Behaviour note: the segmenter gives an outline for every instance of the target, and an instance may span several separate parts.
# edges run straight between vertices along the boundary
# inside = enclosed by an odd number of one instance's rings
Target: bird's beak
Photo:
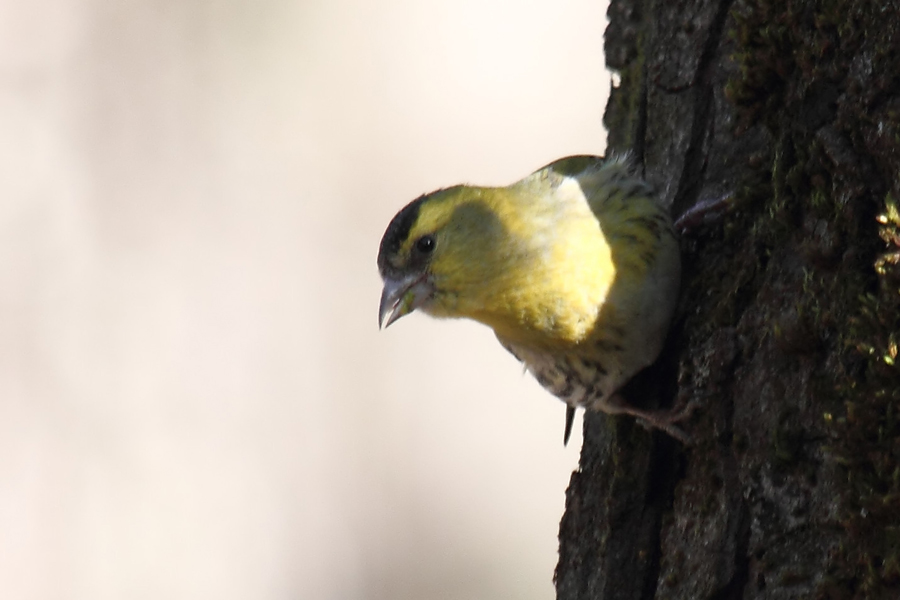
[[[400,318],[412,312],[431,299],[434,293],[434,287],[427,275],[418,274],[398,280],[384,278],[384,286],[379,309],[379,328],[386,328]]]

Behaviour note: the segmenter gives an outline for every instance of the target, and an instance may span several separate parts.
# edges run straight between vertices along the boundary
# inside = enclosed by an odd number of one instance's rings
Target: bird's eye
[[[416,249],[420,252],[424,254],[429,254],[434,250],[435,244],[435,238],[431,235],[425,235],[416,240]]]

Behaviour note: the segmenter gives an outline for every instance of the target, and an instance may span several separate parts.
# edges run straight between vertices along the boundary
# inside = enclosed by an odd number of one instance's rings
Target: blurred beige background
[[[558,527],[568,480],[580,447],[580,418],[569,448],[562,447],[564,406],[538,388],[484,327],[412,316],[380,333],[375,322],[380,289],[375,260],[380,235],[398,208],[421,193],[459,182],[505,185],[559,156],[604,149],[601,118],[608,82],[601,55],[606,3],[588,0],[525,2],[474,0],[365,2],[361,0],[0,0],[0,597],[21,599],[395,599],[552,598]]]

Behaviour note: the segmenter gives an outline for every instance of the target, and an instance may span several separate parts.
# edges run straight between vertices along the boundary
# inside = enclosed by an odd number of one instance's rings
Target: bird
[[[422,195],[403,207],[390,222],[379,245],[377,264],[383,282],[378,325],[385,328],[416,310],[437,318],[468,318],[492,328],[501,345],[523,364],[540,385],[567,404],[564,443],[568,442],[576,408],[635,417],[645,426],[662,430],[687,445],[691,439],[676,423],[684,418],[685,410],[637,408],[617,392],[640,371],[655,362],[664,344],[678,300],[681,274],[680,243],[669,214],[650,185],[636,171],[633,160],[628,154],[609,157],[578,155],[558,159],[506,187],[453,186]]]

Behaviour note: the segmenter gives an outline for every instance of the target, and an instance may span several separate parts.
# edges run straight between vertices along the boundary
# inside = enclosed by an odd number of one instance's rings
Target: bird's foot
[[[666,433],[686,446],[693,446],[693,438],[675,423],[688,416],[679,412],[663,410],[658,411],[642,411],[642,414],[635,414],[636,420],[643,426],[648,429],[658,429]]]
[[[683,406],[670,409],[644,410],[624,404],[616,404],[613,410],[618,413],[623,413],[633,416],[643,426],[648,429],[659,429],[688,447],[693,444],[692,437],[675,424],[685,419],[700,405],[694,399]]]
[[[677,231],[683,236],[692,234],[704,225],[718,221],[731,209],[734,199],[733,192],[720,197],[701,200],[694,205],[677,218],[674,224]]]

